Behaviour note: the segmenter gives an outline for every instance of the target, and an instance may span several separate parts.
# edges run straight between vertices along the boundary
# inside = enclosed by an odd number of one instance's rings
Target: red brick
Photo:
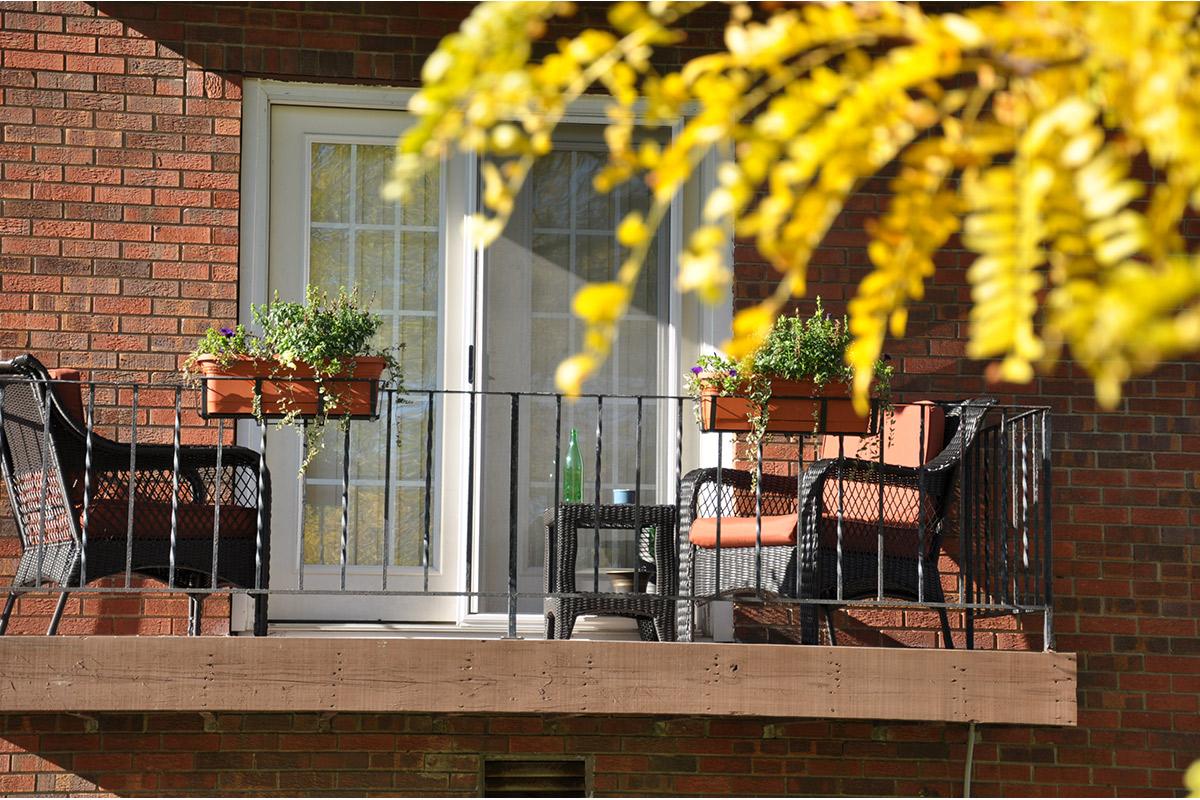
[[[10,69],[55,70],[60,71],[64,69],[64,55],[56,53],[30,52],[14,50],[4,52],[4,66]]]
[[[37,236],[72,238],[86,238],[92,236],[92,223],[77,221],[49,221],[35,220],[33,224],[33,234]]]
[[[152,202],[152,190],[148,188],[109,186],[97,186],[95,190],[95,202],[129,204],[140,204],[147,205]]]
[[[97,42],[94,37],[74,35],[40,34],[37,37],[37,48],[42,51],[53,50],[75,53],[95,53]]]
[[[124,72],[125,68],[125,60],[118,57],[90,55],[66,55],[66,69],[70,71],[117,74]]]
[[[94,231],[95,238],[104,240],[133,241],[151,241],[151,229],[150,225],[118,223],[96,223]]]

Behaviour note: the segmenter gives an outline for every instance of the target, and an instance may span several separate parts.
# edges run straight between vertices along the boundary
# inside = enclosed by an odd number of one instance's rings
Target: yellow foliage
[[[561,363],[557,385],[574,395],[608,355],[657,229],[704,159],[715,161],[717,182],[701,205],[703,222],[679,252],[679,288],[713,303],[729,296],[731,236],[750,238],[781,276],[774,294],[736,315],[728,351],[737,358],[753,353],[786,301],[804,292],[808,261],[851,194],[886,165],[899,160],[887,210],[868,223],[870,268],[849,305],[856,398],[865,404],[873,365],[888,335],[904,336],[909,304],[920,300],[935,268],[933,255],[956,233],[976,256],[968,271],[972,300],[968,354],[993,361],[988,374],[1024,382],[1066,350],[1093,375],[1099,400],[1110,408],[1119,401],[1121,383],[1169,358],[1200,349],[1200,258],[1185,250],[1181,221],[1200,210],[1200,32],[1196,3],[1019,3],[983,6],[959,14],[894,2],[729,7],[722,51],[697,56],[664,73],[652,66],[654,50],[682,40],[681,22],[700,2],[615,3],[608,14],[615,33],[588,29],[556,43],[556,50],[535,63],[531,45],[554,16],[572,13],[569,3],[485,2],[425,62],[422,88],[409,104],[418,121],[398,144],[388,196],[399,198],[428,167],[458,148],[504,159],[502,167],[483,159],[483,211],[472,222],[477,243],[487,244],[502,230],[535,159],[545,153],[571,102],[594,86],[608,91],[607,164],[593,180],[600,192],[643,179],[654,194],[647,215],[628,214],[615,235],[628,252],[615,280],[583,287],[573,308],[585,325],[583,352]],[[640,122],[675,124],[677,133],[666,144],[633,145]],[[1156,171],[1160,180],[1148,196],[1130,172],[1139,159]]]

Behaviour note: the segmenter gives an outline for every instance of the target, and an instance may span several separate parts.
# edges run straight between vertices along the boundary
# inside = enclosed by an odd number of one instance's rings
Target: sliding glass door
[[[517,491],[519,591],[541,592],[544,535],[543,512],[554,504],[555,453],[565,451],[570,431],[575,430],[584,459],[584,498],[591,502],[599,473],[602,502],[610,502],[612,489],[639,489],[643,503],[657,502],[661,486],[660,465],[666,430],[664,413],[670,406],[652,398],[672,390],[665,356],[671,345],[665,232],[659,232],[611,357],[586,390],[595,394],[652,396],[640,404],[640,461],[638,401],[612,398],[558,402],[551,396],[524,399],[518,411],[519,450],[511,452],[512,398],[490,395],[483,403],[481,447],[482,500],[479,551],[482,592],[499,593],[507,588],[510,523],[509,486]],[[606,160],[600,125],[569,125],[559,129],[553,152],[536,164],[503,237],[486,252],[482,274],[481,368],[478,387],[489,392],[554,392],[554,373],[560,359],[580,349],[583,331],[571,312],[572,296],[585,281],[613,280],[625,253],[615,240],[616,227],[627,210],[648,208],[650,191],[641,183],[624,186],[609,194],[598,194],[591,182]],[[634,556],[631,534],[607,534],[599,558],[603,568],[631,567]],[[578,562],[592,564],[591,540],[585,536]],[[483,611],[502,611],[506,601],[501,597],[478,606]],[[540,612],[540,600],[521,603],[521,611]],[[603,432],[597,473],[596,431]],[[591,587],[591,569],[581,584]]]

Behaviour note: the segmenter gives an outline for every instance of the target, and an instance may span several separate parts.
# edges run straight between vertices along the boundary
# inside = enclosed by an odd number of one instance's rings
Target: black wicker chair
[[[21,550],[13,587],[57,584],[62,590],[47,634],[55,634],[70,589],[79,589],[98,578],[135,572],[167,583],[170,576],[174,534],[174,585],[185,591],[210,587],[214,571],[220,584],[265,590],[255,596],[254,635],[266,635],[270,516],[270,476],[262,471],[262,523],[259,527],[259,454],[236,445],[221,448],[219,482],[216,447],[184,446],[179,449],[178,493],[173,507],[175,451],[171,445],[121,444],[92,433],[88,463],[88,434],[81,410],[79,384],[54,383],[50,373],[31,355],[0,363],[0,466],[16,521]],[[189,634],[199,635],[203,593],[190,592]],[[0,634],[4,633],[21,588],[11,590],[0,618]]]
[[[717,587],[718,548],[693,544],[692,523],[717,516],[719,496],[723,523],[754,530],[757,500],[751,472],[731,469],[717,469],[692,470],[683,478],[680,529],[680,599],[677,604],[677,633],[681,641],[692,640],[697,602],[747,590],[795,598],[838,599],[838,497],[841,504],[841,600],[876,596],[881,560],[884,596],[918,601],[920,576],[924,577],[924,600],[935,603],[945,602],[938,562],[947,509],[956,482],[960,456],[971,449],[992,400],[985,397],[951,406],[945,413],[946,445],[919,469],[857,458],[823,458],[808,465],[798,484],[796,478],[762,475],[761,512],[764,517],[792,515],[784,527],[791,543],[757,547],[751,545],[725,546],[723,538],[719,554],[721,586]],[[817,617],[814,605],[803,605],[800,612],[801,642],[817,643]],[[938,609],[946,647],[953,647],[946,609]],[[831,642],[837,643],[832,621],[835,605],[824,605]],[[882,512],[883,554],[879,553],[881,506]]]

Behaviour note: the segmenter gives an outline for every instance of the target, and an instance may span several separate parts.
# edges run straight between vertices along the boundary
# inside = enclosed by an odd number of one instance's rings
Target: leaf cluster
[[[850,385],[854,372],[846,361],[846,352],[853,339],[845,318],[837,319],[826,314],[818,296],[814,313],[807,318],[798,313],[777,317],[760,348],[747,358],[739,360],[716,354],[703,354],[685,380],[687,391],[697,400],[706,388],[715,388],[721,396],[744,396],[750,399],[754,410],[749,419],[752,425],[751,444],[756,444],[764,436],[769,419],[768,402],[772,395],[772,381],[777,380],[810,380],[820,388],[837,381]],[[889,405],[893,369],[885,355],[876,361],[874,372],[873,393],[885,407]],[[699,413],[700,404],[696,402],[695,407]]]
[[[747,359],[737,360],[714,354],[702,355],[688,379],[689,389],[697,390],[705,384],[722,386],[730,394],[757,380],[811,380],[820,387],[835,381],[850,382],[854,373],[846,361],[846,352],[853,339],[845,318],[837,319],[825,314],[819,296],[813,314],[807,318],[798,313],[777,317],[762,345]],[[877,394],[884,379],[890,384],[892,369],[885,356],[877,361],[875,372]]]
[[[653,204],[619,222],[617,239],[627,250],[615,281],[581,287],[572,308],[585,327],[583,350],[561,363],[555,379],[561,391],[574,395],[608,357],[654,234],[702,163],[714,162],[715,183],[701,203],[701,218],[678,251],[678,288],[712,302],[726,298],[733,275],[727,260],[734,238],[751,243],[782,277],[774,291],[759,304],[738,310],[724,351],[741,360],[760,350],[780,312],[805,292],[809,261],[852,195],[891,164],[898,164],[882,214],[865,222],[871,267],[849,304],[854,400],[863,413],[885,337],[905,335],[910,304],[922,300],[939,251],[957,234],[975,257],[966,274],[973,291],[966,355],[990,361],[988,376],[1020,383],[1051,367],[1065,350],[1092,375],[1100,405],[1116,407],[1123,383],[1171,358],[1200,350],[1200,257],[1182,236],[1200,204],[1200,5],[1159,2],[969,4],[969,8],[889,2],[728,5],[721,49],[694,55],[676,68],[659,69],[656,48],[677,44],[701,2],[613,3],[609,30],[587,29],[538,52],[530,45],[572,6],[549,2],[483,2],[424,64],[422,88],[409,105],[418,120],[399,143],[390,190],[396,197],[449,152],[468,151],[508,158],[503,167],[485,168],[476,242],[486,244],[500,234],[535,160],[551,151],[554,133],[573,101],[595,88],[606,90],[608,164],[593,179],[601,193],[635,179],[652,188]],[[636,126],[674,125],[674,135],[664,144],[635,144]],[[1146,166],[1159,178],[1150,192],[1132,176]],[[800,369],[787,353],[775,353],[776,367]]]
[[[851,339],[845,320],[834,319],[824,314],[819,297],[812,317],[804,318],[799,313],[789,316],[779,316],[763,344],[753,355],[750,362],[751,371],[755,374],[792,380],[811,379],[820,386],[835,380],[848,380],[852,374],[843,357]]]
[[[261,336],[252,336],[241,323],[234,328],[208,328],[184,363],[185,374],[194,374],[200,355],[216,356],[221,366],[228,366],[238,355],[262,358],[271,362],[270,378],[287,380],[302,365],[310,369],[314,375],[311,379],[320,399],[321,412],[301,418],[297,405],[286,395],[279,399],[285,413],[277,425],[294,427],[303,434],[305,449],[300,471],[304,471],[323,446],[323,430],[331,415],[323,409],[336,408],[342,400],[330,380],[352,369],[354,358],[379,357],[385,359],[385,385],[402,390],[403,384],[399,353],[403,347],[375,347],[372,342],[383,322],[380,316],[371,312],[356,290],[348,291],[342,286],[332,299],[327,292],[309,284],[303,302],[282,301],[277,292],[272,303],[251,306],[252,320],[261,328]],[[261,395],[254,397],[254,415],[262,422]],[[343,430],[349,423],[349,414],[339,418]]]
[[[347,292],[343,286],[333,298],[316,287],[309,284],[303,303],[282,301],[276,296],[272,303],[252,307],[252,317],[262,330],[261,348],[277,360],[281,366],[294,369],[298,363],[306,364],[319,374],[334,375],[344,371],[348,359],[358,356],[387,355],[386,351],[373,348],[371,343],[383,320],[364,307],[357,292]]]

